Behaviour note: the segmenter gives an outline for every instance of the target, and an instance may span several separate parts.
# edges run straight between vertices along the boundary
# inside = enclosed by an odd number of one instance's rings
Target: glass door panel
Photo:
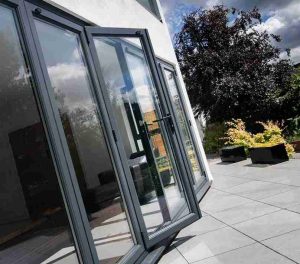
[[[173,105],[174,111],[178,121],[179,126],[182,132],[184,144],[188,156],[188,160],[192,169],[195,187],[198,187],[205,179],[204,173],[194,145],[193,140],[189,126],[188,120],[186,116],[184,108],[178,88],[176,78],[173,71],[169,71],[171,70],[165,68],[161,65],[163,72],[164,78],[166,82],[166,86],[169,96],[171,100],[171,104]]]
[[[170,115],[162,115],[161,103],[154,84],[148,63],[139,38],[104,37],[94,37],[93,41],[103,77],[107,99],[118,131],[126,157],[126,164],[129,168],[137,196],[148,235],[156,232],[166,226],[189,215],[191,211],[179,174],[178,166],[173,150],[170,146],[170,138],[168,134],[168,128],[172,121]],[[138,54],[131,53],[129,48],[138,45]]]
[[[98,109],[93,97],[91,82],[78,34],[39,20],[35,18],[35,25],[53,91],[71,156],[79,185],[90,224],[91,231],[98,254],[101,263],[117,263],[121,257],[128,253],[135,244],[126,212],[126,206],[123,201],[118,181],[111,160],[99,119]]]
[[[0,263],[28,263],[32,264],[47,263],[79,263],[74,246],[74,242],[70,231],[70,227],[54,165],[36,100],[33,90],[35,89],[19,33],[14,14],[12,10],[0,5],[0,120],[0,221]]]

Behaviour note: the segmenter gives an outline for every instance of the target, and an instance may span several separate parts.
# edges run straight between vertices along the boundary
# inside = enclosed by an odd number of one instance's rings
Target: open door
[[[89,44],[101,89],[99,93],[103,96],[112,128],[113,137],[118,150],[118,155],[125,173],[138,220],[146,247],[150,247],[200,218],[201,214],[193,186],[193,177],[185,161],[187,157],[186,152],[182,150],[182,133],[179,129],[174,116],[164,95],[158,75],[158,70],[154,57],[153,51],[147,31],[138,29],[122,29],[87,27],[86,30]]]

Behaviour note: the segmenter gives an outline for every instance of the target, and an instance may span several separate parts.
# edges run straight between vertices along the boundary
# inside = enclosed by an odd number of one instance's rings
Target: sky
[[[234,7],[243,10],[248,10],[254,7],[258,7],[263,17],[263,21],[259,28],[262,30],[266,30],[270,33],[280,35],[282,39],[279,46],[283,51],[281,56],[285,58],[286,54],[285,49],[290,47],[291,51],[291,58],[294,63],[300,63],[300,0],[224,0],[160,0],[169,29],[172,38],[176,32],[180,31],[182,24],[182,17],[190,12],[199,8],[208,9],[213,7],[214,5],[223,4],[229,7]]]

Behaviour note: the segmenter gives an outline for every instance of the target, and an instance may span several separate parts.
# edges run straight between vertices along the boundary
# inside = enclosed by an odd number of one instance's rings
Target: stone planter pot
[[[243,146],[230,146],[226,147],[223,147],[220,151],[220,156],[222,161],[225,162],[238,162],[244,160],[248,159],[247,158],[245,150]]]
[[[257,147],[249,148],[249,152],[251,160],[253,164],[274,164],[286,161],[290,160],[289,159],[286,149],[284,144],[279,144],[274,146],[268,147]]]

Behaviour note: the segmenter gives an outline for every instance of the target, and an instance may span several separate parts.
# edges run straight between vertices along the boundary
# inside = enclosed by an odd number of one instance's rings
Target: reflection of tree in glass
[[[64,121],[67,119],[71,121],[73,131],[76,131],[76,136],[83,138],[86,136],[89,138],[91,137],[93,138],[92,142],[96,144],[102,140],[103,136],[102,131],[99,126],[99,122],[97,116],[96,108],[94,104],[88,104],[84,106],[77,106],[76,108],[70,109],[65,102],[66,95],[60,90],[56,90],[55,98],[58,104],[60,115]]]
[[[94,104],[91,104],[83,106],[78,106],[72,109],[67,105],[66,100],[66,95],[62,91],[58,89],[54,89],[56,92],[55,96],[58,105],[59,111],[63,126],[69,148],[77,178],[80,186],[80,188],[84,195],[87,188],[84,175],[83,161],[80,160],[80,156],[78,152],[78,147],[80,147],[76,145],[84,144],[87,149],[92,149],[96,147],[94,146],[99,146],[103,145],[103,134],[98,122],[96,110]]]
[[[0,53],[1,57],[0,78],[0,91],[1,95],[0,112],[0,118],[2,125],[7,122],[11,122],[17,116],[21,117],[24,111],[30,108],[35,107],[35,103],[33,102],[32,91],[28,79],[30,76],[28,69],[23,67],[25,64],[23,59],[20,55],[20,47],[15,44],[19,42],[16,38],[16,33],[7,28],[6,28],[0,32]],[[38,116],[35,121],[39,121]]]

